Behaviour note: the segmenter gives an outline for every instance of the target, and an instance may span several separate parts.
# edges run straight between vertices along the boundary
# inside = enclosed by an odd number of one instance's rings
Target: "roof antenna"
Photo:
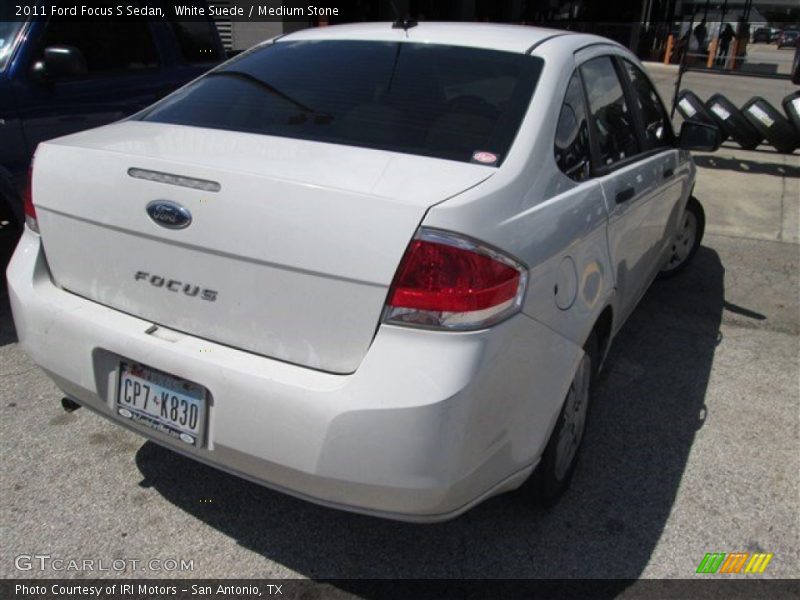
[[[394,13],[396,19],[392,25],[392,29],[398,29],[403,28],[407,33],[408,29],[409,29],[418,25],[417,21],[410,18],[411,17],[407,14],[405,18],[400,18],[398,9],[393,0],[389,0],[391,6]]]

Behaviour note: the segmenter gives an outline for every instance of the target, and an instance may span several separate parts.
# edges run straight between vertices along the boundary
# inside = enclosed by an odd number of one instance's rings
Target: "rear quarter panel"
[[[572,52],[549,54],[532,102],[509,155],[495,175],[479,186],[432,208],[426,217],[424,225],[465,233],[495,246],[513,255],[529,267],[529,283],[523,309],[525,314],[548,326],[580,348],[585,342],[602,310],[614,301],[614,281],[609,258],[606,234],[607,218],[606,203],[601,184],[592,180],[577,184],[560,172],[554,159],[554,141],[557,122],[569,78],[575,67]]]
[[[606,233],[607,217],[602,186],[594,180],[577,184],[561,173],[555,163],[554,142],[557,119],[575,62],[571,51],[560,58],[548,57],[531,105],[510,153],[496,174],[477,187],[432,208],[422,224],[463,233],[487,242],[514,256],[529,268],[529,280],[523,310],[525,316],[544,326],[553,336],[537,336],[526,341],[530,349],[520,358],[510,350],[501,360],[525,362],[542,385],[516,387],[518,395],[508,408],[515,430],[544,433],[540,439],[547,440],[563,403],[584,345],[603,309],[615,302],[613,274],[610,265]],[[559,352],[560,359],[549,363],[546,370],[535,355]],[[525,447],[525,436],[520,433],[516,439]]]

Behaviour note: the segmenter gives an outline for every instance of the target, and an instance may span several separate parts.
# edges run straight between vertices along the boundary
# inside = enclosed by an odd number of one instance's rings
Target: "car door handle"
[[[667,179],[671,178],[674,174],[674,169],[672,168],[667,168],[663,173],[663,179]]]
[[[635,194],[635,188],[629,187],[619,191],[616,195],[616,203],[621,204],[626,202],[634,198]]]

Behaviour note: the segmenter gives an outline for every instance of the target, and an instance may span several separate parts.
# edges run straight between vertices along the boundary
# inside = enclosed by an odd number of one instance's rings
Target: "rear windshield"
[[[539,57],[473,48],[411,43],[352,41],[279,42],[244,55],[156,105],[143,119],[147,121],[247,132],[382,149],[455,160],[499,164],[511,146],[530,101],[543,64]]]

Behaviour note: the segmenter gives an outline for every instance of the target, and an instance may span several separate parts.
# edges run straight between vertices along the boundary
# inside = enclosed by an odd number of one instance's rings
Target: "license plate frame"
[[[117,384],[113,404],[115,416],[128,420],[135,426],[149,432],[156,432],[178,441],[187,447],[200,448],[204,445],[206,434],[206,417],[208,410],[208,391],[201,385],[177,376],[134,361],[121,359],[117,368]],[[133,389],[137,382],[141,388],[148,387],[143,398],[141,393],[133,395]],[[172,397],[176,398],[177,408],[177,420],[172,419]],[[164,395],[165,391],[170,404],[164,417]],[[182,426],[180,422],[182,415],[186,415],[186,424]],[[196,411],[193,415],[191,406],[196,406]],[[126,401],[133,396],[134,402]],[[144,402],[137,406],[140,399]],[[132,382],[126,387],[126,381]]]

